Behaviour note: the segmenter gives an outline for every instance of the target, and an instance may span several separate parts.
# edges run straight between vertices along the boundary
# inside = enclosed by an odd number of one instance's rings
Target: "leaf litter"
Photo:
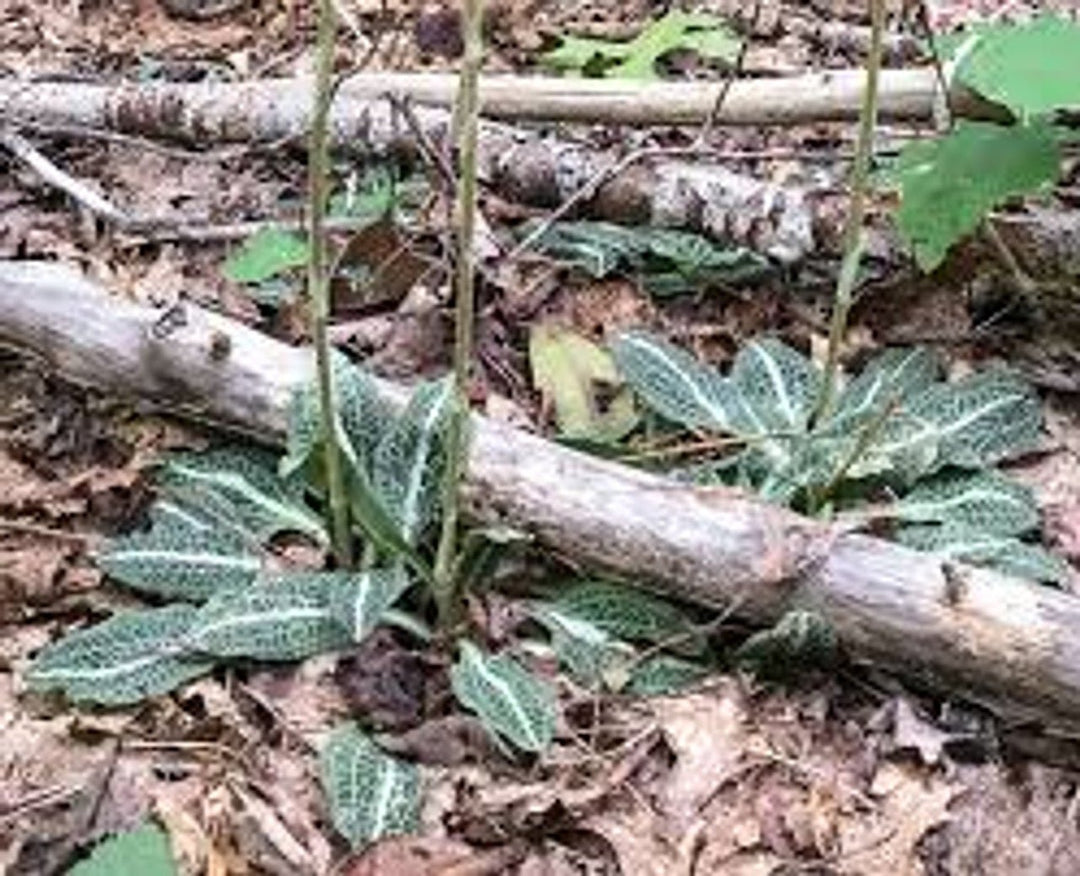
[[[962,738],[923,702],[915,715],[897,699],[895,727],[877,726],[878,697],[828,681],[791,693],[764,692],[731,677],[680,696],[634,701],[583,693],[559,680],[566,719],[552,754],[528,773],[462,733],[464,754],[446,758],[419,735],[409,747],[432,791],[423,819],[426,837],[386,840],[347,862],[345,873],[414,872],[468,866],[471,872],[566,872],[589,861],[598,873],[671,873],[681,866],[716,873],[781,873],[811,867],[839,873],[1080,872],[1073,786],[1062,771],[1029,763],[1009,774],[996,758],[971,763],[949,756],[950,740]],[[344,852],[327,838],[327,813],[313,783],[318,735],[337,720],[377,702],[386,725],[448,736],[430,701],[439,697],[439,681],[416,694],[416,675],[431,672],[389,647],[380,668],[401,674],[397,691],[372,690],[371,670],[358,680],[318,657],[292,669],[243,669],[226,678],[211,676],[141,708],[88,719],[18,689],[20,668],[58,629],[122,605],[85,557],[93,540],[129,524],[144,500],[140,456],[122,454],[126,425],[101,415],[93,399],[47,386],[25,394],[26,374],[2,361],[0,390],[7,404],[0,426],[0,525],[0,599],[0,870],[35,874],[65,865],[107,835],[135,828],[153,813],[169,835],[184,872],[325,872]],[[169,78],[234,75],[272,63],[287,72],[303,69],[307,57],[291,62],[297,32],[312,24],[309,8],[261,4],[197,24],[168,14],[169,5],[141,2],[69,11],[51,3],[0,14],[0,56],[7,69],[33,71],[68,63],[48,46],[76,47],[127,74]],[[101,153],[77,139],[55,144],[66,165],[102,183],[143,212],[223,221],[232,216],[267,217],[297,197],[300,178],[282,183],[279,163],[264,156],[174,163],[128,145]],[[655,302],[629,281],[573,279],[534,309],[568,316],[567,324],[588,339],[649,321],[722,361],[766,323],[810,343],[814,329],[765,289],[732,289],[713,299],[674,303],[657,316]],[[91,234],[90,267],[143,300],[184,294],[256,320],[258,307],[218,274],[225,252],[216,244],[138,245],[119,254]],[[511,69],[567,33],[594,39],[633,39],[652,12],[649,3],[544,4],[512,0],[495,6],[491,69]],[[82,234],[66,207],[42,201],[35,183],[0,170],[0,195],[8,205],[0,245],[6,255],[84,258]],[[1076,543],[1075,447],[1023,462],[1040,497],[1052,496],[1054,538],[1067,555]],[[375,65],[445,69],[453,40],[435,39],[437,52],[387,33]],[[366,22],[408,34],[433,13],[415,3],[353,3]],[[532,413],[523,364],[503,354],[483,368],[490,386]],[[413,375],[425,355],[430,367],[432,324],[385,355],[391,369]],[[777,42],[750,60],[765,70],[804,68],[807,47]],[[954,287],[931,304],[925,327],[957,327],[969,324]],[[730,146],[745,150],[804,145],[800,134],[748,132],[725,135]],[[767,2],[754,33],[772,35],[801,11]],[[890,300],[872,338],[907,322],[904,308]],[[974,3],[931,3],[933,15],[968,15]],[[709,12],[730,17],[746,4],[711,3]],[[505,337],[523,324],[497,312]],[[863,4],[852,4],[847,22],[857,25]],[[1080,431],[1069,422],[1062,444]],[[846,62],[841,48],[825,62]]]

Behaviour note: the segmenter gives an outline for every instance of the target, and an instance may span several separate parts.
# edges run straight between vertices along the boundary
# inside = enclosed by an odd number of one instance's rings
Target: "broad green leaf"
[[[838,399],[835,412],[827,425],[842,430],[873,420],[890,403],[899,403],[931,385],[939,376],[941,369],[940,359],[934,351],[925,347],[890,349],[871,360],[858,375],[845,386]]]
[[[204,453],[181,453],[168,458],[157,479],[165,491],[177,496],[184,504],[207,508],[223,525],[236,527],[250,532],[256,540],[263,541],[282,531],[293,531],[306,534],[324,545],[327,541],[322,521],[304,502],[304,483],[298,478],[281,478],[274,454],[249,447],[218,448]]]
[[[487,655],[469,641],[461,640],[459,661],[451,669],[451,686],[458,701],[477,715],[490,733],[507,740],[523,751],[541,752],[552,742],[555,730],[555,704],[553,690],[533,676],[511,657]]]
[[[546,230],[536,243],[536,248],[582,270],[597,279],[607,276],[620,267],[639,267],[649,249],[648,237],[637,229],[606,222],[581,221],[556,223]],[[527,224],[523,230],[528,233],[533,227]]]
[[[279,228],[269,227],[257,232],[248,239],[240,249],[228,258],[223,268],[223,273],[227,279],[242,283],[261,283],[287,270],[305,265],[309,258],[309,248],[307,243],[297,235]]]
[[[630,672],[637,653],[633,647],[609,636],[597,628],[571,618],[564,618],[553,612],[546,612],[542,619],[551,636],[551,646],[562,668],[579,684],[589,689],[622,689]]]
[[[724,432],[733,432],[740,419],[741,406],[734,387],[713,368],[703,365],[685,351],[661,339],[642,332],[621,333],[613,342],[612,351],[621,374],[638,395],[655,411],[681,425],[691,428],[701,428]]]
[[[907,409],[911,416],[930,424],[938,440],[938,465],[976,468],[996,463],[1035,449],[1038,444],[1042,422],[1041,408],[1037,396],[1030,386],[1013,373],[1000,369],[992,369],[974,374],[955,382],[935,384],[911,399]]]
[[[176,599],[201,602],[218,593],[242,589],[252,582],[262,567],[262,560],[241,537],[230,531],[224,523],[210,526],[180,506],[166,501],[156,503],[153,526],[149,532],[136,532],[109,540],[97,558],[97,565],[110,576],[134,589]]]
[[[1040,517],[1032,491],[1026,486],[991,470],[970,471],[947,471],[921,482],[902,499],[887,507],[886,512],[895,519],[915,523],[931,523],[952,524],[990,535],[1020,535],[1038,528]]]
[[[767,259],[747,249],[740,247],[722,247],[700,234],[671,229],[646,227],[641,232],[647,245],[650,259],[663,262],[662,269],[669,266],[685,279],[720,280],[731,282],[748,279],[766,272],[769,267]]]
[[[1025,24],[986,27],[975,37],[977,41],[958,66],[957,76],[963,83],[990,100],[1003,104],[1022,118],[1080,106],[1080,25],[1061,17],[1043,15]]]
[[[544,56],[545,63],[558,69],[590,70],[598,58],[602,65],[610,67],[605,73],[619,78],[656,79],[655,63],[665,55],[678,49],[695,50],[704,57],[734,64],[742,44],[718,17],[672,11],[648,25],[635,39],[627,43],[573,37],[565,38],[560,47]]]
[[[992,568],[1005,574],[1033,581],[1047,582],[1064,586],[1070,582],[1072,572],[1067,562],[1038,545],[1024,542],[1012,536],[991,534],[977,531],[963,525],[947,524],[942,526],[914,524],[898,527],[893,536],[897,541],[915,549],[937,554],[949,559]]]
[[[134,830],[113,835],[96,845],[89,858],[79,862],[67,872],[67,876],[175,876],[178,872],[172,853],[168,837],[163,830],[151,823],[145,823]]]
[[[699,636],[695,635],[690,621],[682,611],[670,603],[634,588],[603,581],[582,581],[574,584],[558,593],[556,597],[546,604],[560,616],[585,622],[618,639],[655,644],[671,643],[673,648],[688,653],[699,653],[704,645]]]
[[[739,424],[743,433],[759,435],[783,432],[804,433],[818,393],[821,380],[820,371],[809,359],[776,339],[764,338],[751,341],[740,350],[733,364],[730,379],[744,403],[740,407]]]
[[[185,642],[189,651],[221,657],[244,657],[272,661],[295,660],[346,647],[352,642],[349,626],[353,618],[339,618],[334,611],[335,585],[341,586],[337,573],[295,572],[286,575],[266,576],[244,591],[222,594],[213,598],[198,609]]]
[[[751,635],[736,651],[735,660],[763,678],[775,679],[798,674],[811,666],[829,666],[836,657],[837,641],[835,634],[828,622],[814,611],[793,610],[786,613],[772,628]]]
[[[336,727],[320,751],[320,773],[334,826],[353,848],[358,848],[387,835],[414,833],[418,827],[420,803],[420,781],[417,766],[386,754],[352,723]]]
[[[411,581],[400,566],[368,570],[360,572],[341,572],[321,573],[327,577],[330,594],[330,610],[334,619],[349,630],[352,641],[360,642],[382,621],[386,612],[408,587]]]
[[[449,377],[417,386],[406,409],[374,450],[373,485],[387,512],[397,525],[402,538],[409,544],[416,545],[425,527],[437,516],[444,463],[443,442],[444,427],[454,404],[454,386]]]
[[[1037,446],[1041,425],[1041,412],[1037,397],[1029,386],[1009,372],[995,369],[975,374],[958,381],[934,384],[910,398],[888,421],[863,458],[851,471],[853,477],[890,468],[908,483],[946,467],[979,468],[1016,456]]]
[[[121,613],[100,624],[70,634],[45,648],[35,659],[25,675],[30,687],[41,690],[60,689],[72,700],[93,702],[112,706],[128,704],[165,693],[211,670],[213,662],[183,655],[183,641],[198,617],[198,609],[187,605],[175,605],[157,609]]]
[[[532,326],[530,334],[529,355],[534,384],[553,405],[560,434],[566,438],[606,443],[618,441],[634,428],[638,420],[631,392],[624,387],[604,402],[600,391],[619,384],[619,377],[611,354],[585,338],[569,330],[541,324]]]
[[[708,674],[708,668],[697,663],[665,654],[658,654],[633,667],[627,686],[623,689],[627,693],[642,696],[654,696],[674,694],[704,679]]]
[[[979,122],[960,121],[950,134],[930,142],[920,141],[905,147],[896,168],[902,194],[901,205],[895,215],[899,231],[913,248],[916,259],[923,271],[931,271],[943,262],[950,247],[975,229],[990,210],[1008,197],[1036,191],[1057,179],[1060,166],[1060,150],[1050,128],[1042,123],[1009,127]]]

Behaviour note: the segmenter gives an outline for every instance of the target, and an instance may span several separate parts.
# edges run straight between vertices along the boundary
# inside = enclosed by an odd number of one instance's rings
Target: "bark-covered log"
[[[938,559],[878,539],[834,529],[730,490],[692,488],[555,445],[533,435],[477,417],[465,482],[469,514],[477,523],[504,523],[532,534],[541,544],[583,566],[619,575],[659,591],[720,609],[737,602],[737,615],[764,624],[794,605],[817,608],[827,617],[852,656],[955,694],[966,695],[1012,715],[1038,718],[1059,727],[1080,728],[1080,598],[975,568],[944,569]],[[179,410],[280,443],[285,427],[285,404],[292,388],[312,378],[312,358],[309,351],[288,347],[221,316],[187,305],[184,319],[159,324],[160,312],[112,298],[65,267],[38,263],[0,263],[0,343],[37,355],[70,379],[107,392],[128,394],[165,409]],[[403,390],[387,385],[386,392],[400,400]]]
[[[306,134],[311,103],[311,78],[302,77],[230,83],[127,83],[119,85],[0,81],[0,103],[9,119],[30,118],[45,122],[107,127],[130,133],[199,141],[210,140],[274,141]],[[655,82],[496,75],[482,78],[481,111],[486,118],[519,121],[549,121],[645,125],[699,125],[714,112],[723,82]],[[715,121],[727,125],[775,125],[857,120],[865,76],[863,70],[835,70],[798,76],[735,81],[727,91]],[[372,105],[393,94],[427,107],[451,107],[458,82],[452,74],[398,73],[359,73],[346,79],[336,93],[331,122],[338,138],[364,138]],[[939,85],[932,68],[883,71],[879,87],[879,115],[885,119],[930,122]],[[961,116],[1001,118],[1002,111],[959,86],[950,101]]]

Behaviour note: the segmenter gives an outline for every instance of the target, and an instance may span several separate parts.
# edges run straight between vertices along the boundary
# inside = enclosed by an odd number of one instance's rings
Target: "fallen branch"
[[[468,514],[479,523],[508,525],[531,534],[541,544],[583,566],[622,576],[673,596],[721,609],[736,603],[739,617],[766,624],[794,605],[822,611],[852,656],[950,693],[968,696],[1016,717],[1037,718],[1059,727],[1080,728],[1080,598],[977,569],[943,567],[940,559],[870,537],[836,530],[728,489],[697,489],[563,448],[513,428],[477,417],[464,485]],[[311,351],[286,346],[227,318],[192,306],[164,332],[157,311],[112,298],[68,268],[46,263],[0,263],[0,343],[37,355],[72,381],[242,430],[272,444],[282,442],[287,401],[293,388],[312,379]],[[400,402],[404,391],[386,384],[387,394]]]
[[[233,83],[128,83],[110,86],[79,83],[0,81],[0,106],[9,118],[52,124],[71,124],[199,142],[204,139],[273,141],[302,136],[309,126],[312,79],[300,77]],[[723,82],[655,82],[498,75],[483,77],[480,96],[482,114],[490,119],[648,125],[701,125],[712,114]],[[714,122],[725,125],[783,125],[850,120],[857,119],[865,77],[863,70],[837,70],[789,77],[734,81]],[[458,81],[453,74],[403,73],[359,73],[345,80],[337,91],[331,120],[342,138],[364,137],[370,105],[391,94],[428,107],[449,108],[453,103]],[[938,85],[933,69],[884,70],[880,86],[882,119],[931,122]],[[960,116],[1001,119],[1003,111],[959,86],[949,98]]]

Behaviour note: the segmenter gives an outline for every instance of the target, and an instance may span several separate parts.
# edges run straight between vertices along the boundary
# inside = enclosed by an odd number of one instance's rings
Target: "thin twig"
[[[38,174],[45,182],[61,190],[95,214],[125,226],[130,220],[124,212],[83,183],[63,171],[42,154],[25,138],[9,127],[0,127],[0,144]]]
[[[724,81],[711,110],[704,121],[696,139],[699,144],[705,144],[716,125],[733,84],[742,74],[749,45],[751,39],[747,38],[741,41],[739,51],[735,62]],[[757,26],[761,9],[761,0],[755,0],[749,26],[749,36],[752,36]]]

